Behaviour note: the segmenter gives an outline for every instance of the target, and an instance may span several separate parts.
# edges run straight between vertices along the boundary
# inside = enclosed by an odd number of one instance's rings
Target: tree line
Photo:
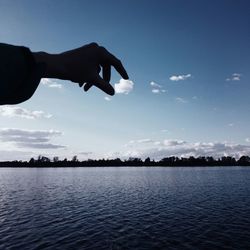
[[[67,158],[61,160],[57,157],[53,157],[53,159],[40,155],[37,159],[32,158],[28,161],[4,161],[0,162],[0,167],[86,167],[115,166],[119,167],[126,166],[135,166],[139,167],[148,166],[172,166],[170,167],[179,166],[250,166],[250,156],[241,156],[238,160],[230,156],[226,156],[216,159],[212,157],[195,157],[191,156],[187,158],[183,157],[180,158],[175,156],[167,157],[162,159],[158,161],[152,160],[149,157],[144,160],[138,158],[134,158],[130,157],[129,159],[123,160],[119,158],[113,159],[97,159],[99,160],[90,159],[82,161],[78,160],[77,156],[73,156],[69,161]]]

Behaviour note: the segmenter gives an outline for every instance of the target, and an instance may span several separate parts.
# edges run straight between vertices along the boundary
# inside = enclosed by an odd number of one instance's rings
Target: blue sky
[[[19,105],[0,107],[0,159],[27,159],[38,154],[71,158],[75,154],[81,159],[91,158],[124,157],[151,157],[157,159],[172,155],[185,156],[210,155],[214,156],[250,154],[250,112],[250,74],[249,70],[250,60],[250,4],[248,0],[190,1],[61,1],[6,1],[0,0],[0,32],[1,42],[27,46],[33,51],[43,51],[57,53],[83,45],[94,41],[104,46],[122,60],[133,84],[129,93],[119,93],[107,100],[105,93],[93,88],[87,94],[75,84],[68,81],[50,80],[43,80],[34,96],[28,101]],[[119,83],[120,76],[113,70],[111,84]]]

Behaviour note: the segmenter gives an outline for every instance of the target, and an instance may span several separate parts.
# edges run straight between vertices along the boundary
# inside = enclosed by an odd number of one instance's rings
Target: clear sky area
[[[19,105],[0,107],[0,160],[25,160],[40,154],[51,157],[57,156],[61,159],[66,157],[70,159],[77,154],[79,159],[144,157],[148,156],[156,160],[173,155],[181,157],[196,156],[210,156],[219,157],[228,155],[237,157],[250,154],[250,4],[249,0],[224,0],[202,1],[198,0],[114,1],[77,1],[73,0],[15,1],[0,0],[0,42],[27,46],[33,51],[44,51],[56,53],[75,48],[91,42],[97,42],[121,59],[130,77],[130,81],[122,81],[119,75],[113,69],[111,82],[117,92],[115,96],[110,97],[93,86],[86,94],[76,83],[54,79],[43,79],[33,97],[28,101]]]

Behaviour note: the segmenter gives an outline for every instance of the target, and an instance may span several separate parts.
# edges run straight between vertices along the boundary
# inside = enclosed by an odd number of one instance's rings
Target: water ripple
[[[109,168],[43,169],[0,169],[0,249],[8,250],[69,249],[136,249],[140,250],[155,249],[250,249],[250,185],[250,168],[155,168]]]

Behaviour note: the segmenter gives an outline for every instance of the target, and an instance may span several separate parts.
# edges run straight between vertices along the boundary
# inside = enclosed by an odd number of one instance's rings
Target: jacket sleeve
[[[0,43],[0,105],[11,104],[17,104],[25,101],[29,99],[34,93],[38,86],[41,79],[46,66],[45,64],[37,64],[34,59],[33,55],[29,49],[25,47],[6,44]]]

